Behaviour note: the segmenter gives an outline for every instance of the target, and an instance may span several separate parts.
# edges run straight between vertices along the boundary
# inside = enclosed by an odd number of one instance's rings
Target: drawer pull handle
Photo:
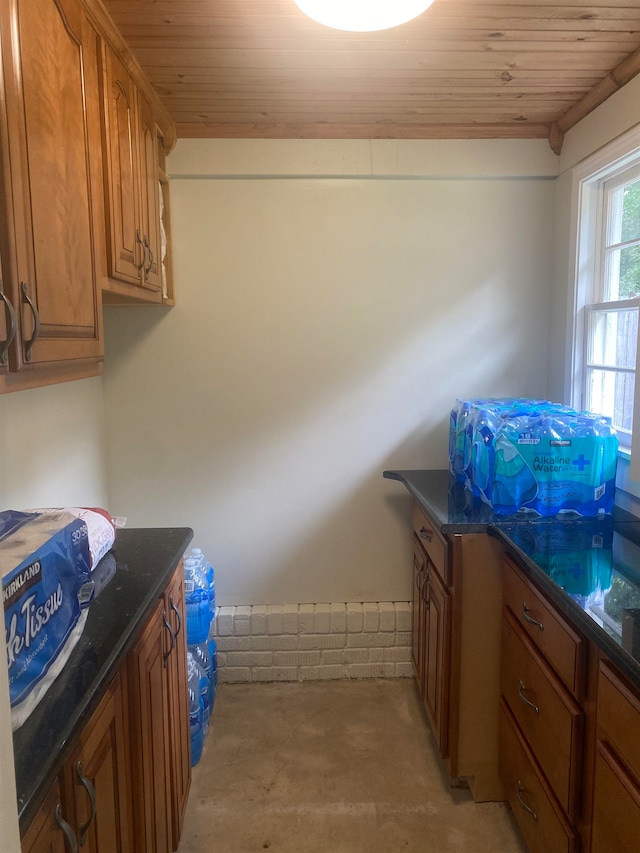
[[[82,824],[79,829],[79,840],[81,848],[86,842],[88,829],[95,817],[96,813],[96,795],[94,787],[90,780],[83,774],[82,762],[79,761],[76,766],[76,770],[79,782],[85,789],[89,797],[91,809],[89,817],[86,823]]]
[[[173,599],[173,595],[171,593],[170,598],[170,604],[171,608],[176,615],[177,623],[177,627],[175,631],[175,637],[177,638],[181,630],[182,626],[182,618],[180,612],[176,606]]]
[[[426,530],[424,526],[420,528],[419,537],[431,543],[433,536],[432,532]]]
[[[176,635],[172,627],[167,620],[165,611],[163,611],[163,623],[165,627],[169,633],[170,637],[170,646],[168,650],[163,655],[163,665],[166,669],[168,664],[168,659],[176,644]]]
[[[56,824],[62,832],[69,843],[69,850],[73,853],[78,853],[78,849],[77,840],[71,827],[62,817],[61,803],[58,803],[56,807],[55,814]]]
[[[146,247],[141,237],[139,229],[136,229],[136,246],[140,246],[142,249],[142,258],[141,262],[137,264],[137,271],[139,276],[141,275],[146,263]]]
[[[520,780],[518,780],[517,785],[517,799],[521,806],[533,817],[534,821],[537,821],[538,819],[536,812],[529,806],[521,796],[524,791],[522,784]]]
[[[32,357],[32,350],[40,332],[40,320],[38,311],[35,305],[28,295],[26,282],[21,282],[21,286],[22,300],[23,304],[28,305],[33,317],[33,331],[32,336],[28,341],[24,341],[24,357],[27,362],[31,361]]]
[[[148,240],[147,235],[144,235],[143,244],[145,249],[148,253],[149,261],[144,270],[147,276],[152,267],[154,262],[154,255],[151,248]]]
[[[428,566],[425,571],[425,575],[421,587],[420,592],[420,596],[426,604],[429,602],[429,598],[425,594],[425,590],[428,586],[430,571]]]
[[[518,693],[520,698],[522,702],[528,706],[533,709],[536,714],[539,714],[539,707],[528,699],[524,694],[524,692],[527,688],[522,680],[520,680]]]
[[[8,350],[15,336],[16,330],[16,317],[15,312],[11,303],[4,293],[2,287],[2,281],[0,281],[0,300],[4,304],[5,310],[5,314],[8,319],[8,326],[7,337],[4,341],[0,341],[0,364],[5,365],[8,360]]]
[[[529,613],[529,609],[524,601],[522,607],[522,617],[527,623],[536,627],[541,631],[543,630],[543,624],[535,619],[528,615]]]

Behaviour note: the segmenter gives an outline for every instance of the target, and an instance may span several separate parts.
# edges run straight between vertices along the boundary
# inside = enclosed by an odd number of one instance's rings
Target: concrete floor
[[[220,685],[210,731],[200,763],[195,766],[180,853],[343,853],[520,853],[524,852],[507,805],[493,803],[475,804],[467,790],[451,789],[442,773],[412,679]]]

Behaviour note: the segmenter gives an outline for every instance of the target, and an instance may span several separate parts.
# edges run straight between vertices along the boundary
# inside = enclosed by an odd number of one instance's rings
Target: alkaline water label
[[[615,474],[615,454],[607,452],[606,443],[617,442],[613,437],[601,438],[596,436],[576,437],[569,439],[520,432],[516,440],[511,443],[515,456],[510,456],[504,451],[496,455],[495,479],[501,484],[507,479],[511,481],[510,490],[514,492],[514,500],[523,497],[522,476],[526,481],[526,505],[543,515],[553,515],[559,512],[572,510],[585,515],[595,515],[599,510],[610,511],[613,498]],[[501,434],[497,447],[504,448],[507,436]],[[531,481],[535,482],[537,489],[533,490]],[[523,506],[524,502],[520,500],[518,505]]]

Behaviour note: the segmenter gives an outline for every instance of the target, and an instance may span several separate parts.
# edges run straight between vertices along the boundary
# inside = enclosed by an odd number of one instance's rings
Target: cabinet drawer
[[[510,611],[505,609],[503,619],[501,685],[502,694],[556,796],[571,820],[574,816],[578,799],[578,779],[582,745],[583,714],[564,686],[540,656],[519,627]]]
[[[510,713],[503,700],[501,700],[499,724],[499,768],[506,795],[531,853],[576,853],[578,846],[577,834],[568,822],[555,802],[527,746],[524,742]]]
[[[603,661],[600,664],[597,695],[597,721],[600,737],[607,741],[624,761],[635,776],[640,780],[640,712],[640,700],[617,675],[607,662]]]
[[[592,837],[592,853],[616,853],[637,850],[640,836],[640,791],[634,781],[630,779],[616,757],[602,742],[598,740],[596,753]]]
[[[418,505],[414,503],[413,514],[413,530],[437,571],[442,581],[447,586],[451,585],[448,574],[447,553],[447,544],[433,523]]]
[[[581,638],[523,575],[511,560],[504,558],[504,602],[512,611],[518,623],[534,644],[544,655],[566,685],[579,699],[583,698],[586,663],[586,643]]]

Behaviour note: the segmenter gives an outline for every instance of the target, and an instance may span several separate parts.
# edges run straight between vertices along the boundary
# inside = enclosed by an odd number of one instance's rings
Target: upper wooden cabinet
[[[158,135],[152,110],[125,67],[108,45],[104,43],[101,50],[104,173],[107,222],[107,256],[110,281],[106,288],[111,292],[139,300],[162,302]]]
[[[1,200],[0,235],[3,273],[3,342],[15,332],[3,359],[6,343],[0,345],[2,391],[100,373],[103,352],[99,303],[102,218],[100,182],[100,124],[98,91],[98,40],[79,0],[7,0],[0,5],[3,86],[0,90],[0,152],[4,190]]]

